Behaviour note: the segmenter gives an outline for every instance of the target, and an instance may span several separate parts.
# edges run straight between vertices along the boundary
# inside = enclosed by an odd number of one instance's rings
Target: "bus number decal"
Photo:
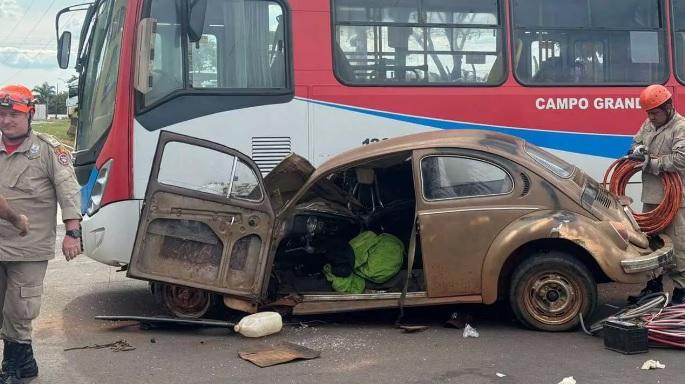
[[[362,145],[367,145],[371,143],[375,143],[383,140],[387,140],[389,138],[380,138],[382,139],[376,138],[367,138],[362,141]]]

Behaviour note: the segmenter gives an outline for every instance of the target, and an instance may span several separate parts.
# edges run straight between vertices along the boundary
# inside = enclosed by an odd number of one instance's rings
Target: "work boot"
[[[637,296],[628,296],[627,300],[629,304],[635,304],[639,301],[646,296],[663,291],[662,275],[658,277],[648,281],[645,288],[643,288]]]
[[[15,361],[15,365],[20,378],[32,378],[38,376],[38,368],[36,360],[35,360],[31,344],[18,344],[19,346]],[[6,351],[3,355],[2,372],[6,372]],[[9,342],[5,341],[5,350],[7,350],[7,346]]]
[[[0,384],[21,384],[22,382],[19,372],[17,368],[17,356],[20,352],[20,344],[12,342],[5,341],[5,353],[3,356],[6,360],[5,368],[0,376]]]
[[[674,288],[672,297],[671,301],[671,305],[676,305],[685,304],[685,288],[676,288],[678,287]]]

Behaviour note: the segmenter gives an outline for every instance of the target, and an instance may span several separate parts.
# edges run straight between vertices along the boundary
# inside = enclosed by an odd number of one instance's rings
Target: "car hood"
[[[280,162],[264,179],[264,185],[273,209],[277,214],[285,205],[304,185],[315,170],[314,166],[306,159],[298,155],[293,153]]]

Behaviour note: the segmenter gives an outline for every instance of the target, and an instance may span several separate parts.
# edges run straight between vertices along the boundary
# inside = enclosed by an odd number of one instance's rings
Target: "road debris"
[[[479,336],[479,332],[473,327],[468,324],[466,324],[463,333],[463,338],[474,337],[474,338],[478,338]]]
[[[571,377],[566,377],[557,384],[576,384],[576,380],[572,377],[574,376],[569,376]]]
[[[192,326],[215,327],[233,329],[235,323],[217,320],[199,319],[185,319],[166,317],[156,317],[134,316],[95,316],[95,319],[110,321],[136,321],[145,325],[181,325]]]
[[[429,326],[417,325],[398,325],[398,328],[402,329],[404,333],[416,333],[421,332],[426,330],[430,327]]]
[[[110,348],[114,352],[122,352],[135,350],[136,348],[131,345],[125,340],[122,339],[108,344],[97,344],[78,347],[73,347],[64,349],[65,352],[68,351],[90,349],[99,349]]]
[[[244,336],[253,338],[266,336],[272,334],[280,332],[282,328],[283,324],[281,315],[276,312],[261,312],[243,317],[238,324],[234,326],[234,331]]]
[[[505,374],[497,372],[496,375],[497,377],[502,378],[508,376]]]
[[[649,360],[645,361],[641,367],[641,370],[660,369],[664,369],[665,367],[666,366],[658,361],[654,360]]]
[[[467,323],[473,322],[473,316],[469,313],[464,314],[457,312],[453,312],[448,320],[445,322],[444,327],[451,328],[461,329],[465,327]]]
[[[263,346],[247,351],[239,352],[240,358],[248,361],[262,368],[302,359],[312,359],[320,357],[320,352],[300,345],[287,342],[283,342],[273,346]]]

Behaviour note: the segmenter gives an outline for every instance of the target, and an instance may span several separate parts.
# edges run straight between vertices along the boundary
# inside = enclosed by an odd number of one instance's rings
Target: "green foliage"
[[[51,97],[55,95],[55,87],[51,85],[48,82],[44,82],[41,86],[35,86],[31,91],[38,95],[36,96],[38,103],[42,104],[46,104]]]

